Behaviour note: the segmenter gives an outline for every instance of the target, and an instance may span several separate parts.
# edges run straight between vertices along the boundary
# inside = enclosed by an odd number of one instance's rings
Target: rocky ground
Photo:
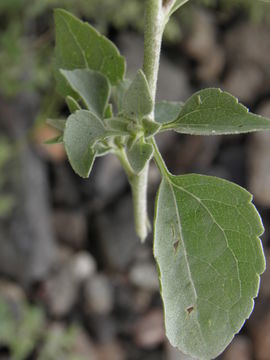
[[[152,360],[192,360],[171,347],[165,337],[162,308],[157,275],[152,254],[152,233],[142,246],[134,233],[131,197],[125,177],[117,160],[110,156],[98,159],[89,180],[81,180],[71,171],[61,147],[48,148],[40,143],[54,130],[43,127],[34,133],[28,142],[20,141],[28,134],[38,110],[39,99],[30,92],[11,101],[0,96],[0,128],[19,143],[17,154],[6,169],[11,174],[9,187],[17,201],[11,216],[0,223],[0,298],[6,302],[14,318],[17,344],[28,349],[23,356],[14,359],[31,359]],[[217,86],[232,93],[255,112],[270,117],[270,28],[265,25],[248,23],[242,18],[226,20],[214,13],[198,9],[192,31],[175,46],[165,46],[161,60],[158,99],[185,100],[198,88]],[[267,258],[270,258],[269,242],[270,210],[270,133],[260,133],[244,136],[210,137],[183,136],[167,133],[157,139],[170,169],[176,173],[196,172],[220,176],[248,188],[254,195],[255,202],[261,213],[266,230],[263,239]],[[262,277],[261,291],[253,314],[226,352],[219,357],[224,360],[270,360],[270,272],[268,269]],[[131,75],[141,65],[143,40],[139,34],[125,31],[116,37],[120,49],[127,58]],[[160,180],[156,168],[151,163],[149,193],[149,211],[153,218],[154,195]],[[66,346],[70,346],[69,353],[45,339],[49,333],[54,339],[63,338],[70,327],[76,327],[76,331]],[[26,312],[24,303],[42,309],[42,319],[35,328],[34,316],[30,309],[26,328],[19,325]],[[14,347],[9,340],[0,344],[0,360],[13,359],[10,353]],[[0,340],[4,333],[14,336],[10,321],[0,323]],[[33,338],[33,344],[24,345],[30,333]],[[43,348],[45,342],[49,342],[47,354]],[[72,351],[77,356],[69,357]]]

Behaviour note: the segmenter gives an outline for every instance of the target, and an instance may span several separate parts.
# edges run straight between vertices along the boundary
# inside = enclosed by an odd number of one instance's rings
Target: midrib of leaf
[[[83,57],[85,64],[86,68],[89,68],[88,63],[86,58],[85,53],[80,44],[77,38],[71,29],[69,24],[66,21],[65,17],[61,15],[60,15],[62,19],[63,19],[66,26],[68,30],[68,31],[71,35],[74,40],[74,41],[80,50],[83,56]]]

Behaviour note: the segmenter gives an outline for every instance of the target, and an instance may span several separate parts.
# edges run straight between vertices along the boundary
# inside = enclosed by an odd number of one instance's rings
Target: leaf
[[[157,198],[155,218],[154,253],[159,268],[161,292],[164,305],[166,329],[167,335],[172,344],[191,356],[201,359],[212,359],[222,352],[242,326],[246,318],[250,316],[254,303],[253,298],[257,296],[259,285],[259,275],[265,270],[265,261],[259,236],[264,232],[260,217],[252,203],[252,196],[244,189],[230,182],[213,177],[199,175],[169,176],[162,181]]]
[[[171,122],[175,120],[183,107],[184,103],[180,102],[173,102],[164,101],[160,102],[157,102],[155,108],[155,121],[161,124],[163,124]]]
[[[142,126],[143,124],[145,138],[149,138],[149,137],[153,136],[158,133],[161,127],[160,124],[159,124],[154,121],[147,119],[143,119],[142,122]]]
[[[143,72],[140,69],[133,81],[130,85],[125,94],[123,100],[123,109],[126,114],[131,117],[136,118],[141,118],[150,114],[153,108],[153,103],[150,92],[147,80]]]
[[[182,6],[190,0],[175,0],[173,6],[172,6],[168,16],[169,17]]]
[[[118,84],[114,89],[113,87],[113,97],[115,101],[117,108],[118,112],[122,111],[123,109],[123,100],[126,92],[131,84],[131,80],[126,78]]]
[[[66,102],[69,109],[71,113],[75,112],[76,111],[81,109],[81,108],[79,104],[73,97],[69,96],[66,97]]]
[[[101,120],[94,114],[85,110],[79,110],[68,117],[64,133],[64,143],[68,158],[72,167],[76,173],[82,177],[87,178],[89,175],[95,158],[95,154],[93,147],[96,142],[104,138],[105,134],[105,130]]]
[[[113,117],[113,109],[112,104],[108,104],[106,110],[105,108],[105,112],[104,116],[105,118],[109,118]]]
[[[62,9],[57,9],[54,13],[56,34],[55,63],[56,70],[62,69],[71,70],[85,68],[100,72],[108,78],[112,85],[115,85],[123,79],[125,71],[125,61],[113,43],[94,29],[90,24],[81,21],[68,12]],[[57,70],[56,75],[58,90],[64,96],[71,95],[70,90],[61,74]]]
[[[108,101],[110,92],[110,86],[108,81],[106,77],[99,73],[88,69],[78,69],[74,70],[59,70],[64,76],[67,80],[72,89],[79,95],[89,110],[99,117],[103,118],[105,110],[108,105]]]
[[[137,141],[130,149],[126,149],[126,152],[128,160],[134,172],[134,173],[139,174],[143,170],[145,166],[151,158],[153,153],[153,149],[152,145],[143,142]]]
[[[196,93],[187,100],[176,120],[170,123],[164,125],[163,129],[171,129],[180,133],[200,135],[209,135],[236,134],[245,133],[263,130],[270,130],[270,120],[258,115],[250,113],[246,107],[239,103],[237,99],[231,95],[218,89],[206,89]]]
[[[45,141],[44,143],[45,145],[49,145],[62,144],[63,142],[63,135],[61,135],[63,134],[59,135],[51,139]]]
[[[119,134],[117,135],[127,135],[129,134],[128,127],[129,123],[127,120],[120,117],[115,117],[107,119],[106,120],[106,124],[108,127],[108,131],[113,130],[111,131],[115,131]]]
[[[66,119],[48,119],[47,118],[46,123],[60,131],[63,132],[65,127],[66,121]]]

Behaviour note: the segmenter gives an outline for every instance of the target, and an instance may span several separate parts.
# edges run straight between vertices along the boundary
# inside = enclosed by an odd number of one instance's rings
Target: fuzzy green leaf
[[[60,71],[66,79],[71,87],[79,96],[82,99],[89,111],[93,112],[96,115],[101,118],[103,118],[106,107],[107,108],[110,91],[110,86],[108,81],[106,77],[99,73],[88,69],[78,69],[74,70],[60,70]]]
[[[180,133],[200,135],[210,135],[237,134],[265,130],[270,130],[270,120],[261,116],[250,113],[246,107],[239,103],[237,99],[231,95],[218,89],[206,89],[196,93],[188,99],[175,121],[164,125],[163,129],[171,129]]]
[[[126,151],[127,157],[130,164],[134,172],[134,173],[139,174],[144,168],[148,162],[151,158],[153,153],[153,149],[152,145],[143,142],[137,141],[129,150],[127,147]]]
[[[93,146],[97,142],[105,137],[105,130],[102,121],[94,114],[85,110],[79,110],[68,117],[64,133],[64,143],[68,158],[72,167],[76,173],[82,177],[87,178],[89,175],[96,155]]]
[[[141,118],[150,114],[153,108],[153,103],[150,92],[147,80],[143,72],[139,70],[136,76],[130,85],[125,94],[123,100],[123,109],[126,114],[131,117],[136,118]]]
[[[195,175],[174,176],[170,175],[162,180],[157,198],[155,219],[154,254],[159,268],[161,289],[165,312],[165,321],[167,335],[172,344],[191,356],[201,359],[213,359],[224,350],[252,312],[254,303],[253,298],[257,296],[259,285],[259,275],[265,270],[265,261],[259,236],[264,232],[260,217],[252,203],[252,196],[244,189],[230,182],[214,177]]]
[[[78,102],[72,97],[71,96],[67,96],[66,99],[66,103],[71,113],[72,113],[76,111],[81,109],[81,108]]]
[[[157,102],[155,108],[155,121],[161,124],[165,124],[174,121],[178,116],[180,112],[183,107],[184,103],[180,102],[173,102],[163,101],[161,102]]]
[[[85,68],[100,72],[108,78],[111,84],[115,85],[123,79],[125,71],[125,61],[113,43],[99,33],[89,24],[81,21],[65,10],[57,9],[54,14],[55,19],[56,37],[55,62],[56,70],[62,69],[71,70]],[[58,91],[64,96],[72,95],[71,91],[62,75],[57,70],[56,74]]]
[[[128,127],[129,123],[127,120],[120,117],[112,117],[114,118],[110,118],[106,119],[106,124],[109,132],[112,131],[114,131],[118,133],[118,135],[128,135],[129,133]]]
[[[159,131],[161,127],[160,124],[159,124],[154,121],[148,119],[144,119],[142,120],[142,124],[144,131],[144,135],[146,139],[157,134]]]

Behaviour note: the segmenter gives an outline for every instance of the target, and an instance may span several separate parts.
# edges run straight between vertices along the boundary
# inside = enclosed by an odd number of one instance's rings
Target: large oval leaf
[[[58,9],[54,12],[56,32],[56,46],[55,51],[56,59],[55,64],[57,70],[62,69],[72,70],[82,68],[88,68],[100,72],[108,78],[113,85],[117,84],[123,79],[125,71],[125,61],[113,43],[94,29],[90,24],[81,21],[65,10]],[[58,90],[63,96],[72,95],[70,89],[58,70],[56,74]]]
[[[210,88],[199,91],[189,98],[182,108],[177,118],[172,122],[164,125],[163,129],[171,129],[181,133],[200,135],[238,134],[264,130],[270,130],[270,120],[261,116],[250,113],[246,107],[239,103],[237,99],[228,93],[223,92],[219,89]]]
[[[251,202],[252,197],[247,191],[232,183],[218,178],[199,175],[186,175],[184,176],[169,176],[162,181],[157,198],[155,220],[154,254],[159,268],[162,299],[164,303],[166,331],[168,337],[172,344],[191,356],[201,359],[213,359],[224,350],[249,316],[253,308],[253,298],[257,296],[259,284],[259,275],[265,270],[265,261],[259,236],[263,233],[263,227],[259,216],[254,206]]]

